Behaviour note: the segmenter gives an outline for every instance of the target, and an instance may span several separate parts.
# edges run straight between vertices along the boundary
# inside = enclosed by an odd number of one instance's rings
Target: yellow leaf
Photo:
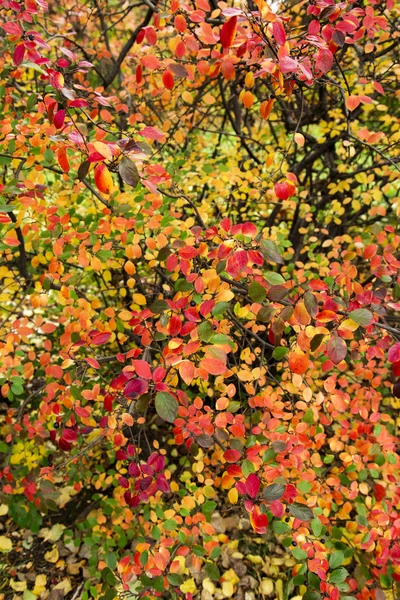
[[[53,589],[61,589],[63,590],[65,595],[69,593],[72,589],[72,586],[70,581],[67,577],[66,579],[64,579],[56,585]]]
[[[144,295],[136,293],[137,294],[133,294],[133,302],[134,302],[139,305],[142,306],[146,305],[147,301]]]
[[[10,552],[12,549],[12,543],[11,539],[10,539],[5,536],[0,536],[0,552]]]
[[[196,592],[197,588],[195,583],[194,578],[191,578],[187,580],[180,586],[180,590],[185,594],[190,593],[194,594]]]
[[[267,578],[263,578],[260,583],[259,590],[262,595],[271,595],[274,591],[274,583],[272,579]]]
[[[59,557],[59,551],[57,547],[58,546],[53,546],[53,548],[51,550],[44,554],[44,559],[48,562],[52,563],[56,563],[58,561]]]
[[[102,142],[98,141],[92,143],[94,147],[102,156],[108,160],[111,160],[113,156],[111,150],[108,145]]]
[[[222,585],[222,593],[225,598],[229,598],[233,596],[234,592],[234,588],[233,584],[229,581],[224,581]]]
[[[238,501],[238,491],[234,488],[233,488],[229,491],[228,496],[228,498],[231,504],[236,504]]]
[[[40,596],[46,589],[47,578],[45,574],[41,574],[36,577],[33,592],[35,595]]]
[[[23,592],[27,587],[27,582],[25,581],[16,581],[12,579],[10,582],[10,586],[14,591],[19,592]]]
[[[122,320],[123,321],[127,321],[131,320],[132,316],[132,312],[127,310],[123,310],[118,314],[118,318]]]
[[[215,593],[215,586],[213,582],[208,578],[205,578],[202,583],[203,589],[204,589],[212,595],[216,594]]]

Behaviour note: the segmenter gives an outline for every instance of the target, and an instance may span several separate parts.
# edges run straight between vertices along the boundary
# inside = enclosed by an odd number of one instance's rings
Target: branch
[[[111,70],[110,74],[104,78],[104,88],[108,88],[118,74],[121,66],[128,53],[131,49],[134,44],[139,33],[142,29],[148,25],[153,15],[156,10],[156,0],[155,4],[148,1],[150,0],[145,0],[145,4],[150,7],[149,8],[144,19],[140,25],[132,32],[132,34],[123,47]]]

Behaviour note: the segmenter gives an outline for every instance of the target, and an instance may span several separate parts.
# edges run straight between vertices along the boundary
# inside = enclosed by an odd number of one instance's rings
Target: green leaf
[[[348,576],[348,571],[344,567],[340,567],[332,572],[329,578],[329,583],[335,584],[339,584],[344,582]]]
[[[177,291],[185,292],[189,292],[193,290],[193,285],[185,279],[182,278],[177,280],[173,288]]]
[[[282,521],[274,521],[272,524],[272,530],[277,534],[283,534],[287,533],[290,529],[289,525],[286,523]]]
[[[253,302],[262,303],[263,301],[266,297],[266,291],[264,287],[258,282],[256,281],[252,281],[248,289],[248,292],[249,296]]]
[[[175,587],[182,585],[183,581],[184,581],[182,576],[176,573],[172,573],[172,574],[167,575],[167,579],[170,584]]]
[[[372,312],[367,309],[361,308],[362,309],[357,309],[350,312],[349,317],[355,322],[359,325],[365,327],[369,326],[373,321],[374,318]]]
[[[155,406],[157,414],[165,421],[171,423],[175,421],[177,415],[178,409],[178,404],[174,397],[170,394],[166,392],[159,392],[156,396],[155,402]]]
[[[193,552],[196,556],[203,557],[207,552],[205,548],[199,545],[195,545],[192,549]]]
[[[220,572],[217,566],[213,563],[207,563],[205,569],[206,572],[208,577],[212,580],[219,581],[220,577],[221,577]]]
[[[335,569],[340,566],[341,566],[344,560],[344,554],[341,550],[333,552],[329,559],[329,563],[330,569],[334,570]]]
[[[154,577],[152,584],[152,585],[156,591],[161,593],[164,592],[165,587],[164,584],[164,578],[163,576],[159,576],[155,578]]]
[[[12,212],[16,207],[13,205],[0,205],[0,212],[5,213]]]
[[[280,499],[283,495],[285,491],[286,487],[284,484],[280,484],[276,483],[268,486],[264,489],[262,494],[264,499],[271,502],[271,501]]]
[[[242,464],[241,467],[243,474],[246,478],[251,474],[255,472],[255,469],[253,463],[247,459],[245,459]]]
[[[9,447],[4,441],[0,441],[0,453],[8,453],[10,448]]]
[[[212,314],[215,316],[220,316],[226,312],[226,309],[227,311],[229,307],[229,303],[227,302],[221,301],[223,302],[217,302],[213,309],[212,310]]]
[[[304,595],[303,594],[302,600],[319,600],[321,599],[321,595],[317,592],[309,590],[308,589]]]
[[[27,111],[28,111],[32,110],[35,106],[37,102],[38,97],[37,94],[33,93],[28,97],[28,98],[26,106]]]
[[[317,518],[312,519],[311,524],[312,531],[314,535],[314,536],[318,537],[321,535],[323,528],[323,526],[319,518],[315,517]]]
[[[174,531],[177,527],[177,522],[173,519],[167,519],[163,524],[163,528],[167,531]]]
[[[207,501],[202,505],[201,509],[203,514],[211,513],[214,512],[217,507],[217,503],[213,501]]]
[[[203,321],[199,326],[197,330],[199,339],[206,342],[210,341],[211,337],[213,336],[214,332],[213,328],[209,321]]]
[[[285,280],[279,273],[273,272],[268,272],[265,274],[265,278],[269,284],[270,283],[272,286],[279,285],[283,285],[285,284]]]
[[[168,303],[164,300],[160,299],[161,300],[155,300],[150,306],[150,311],[154,314],[160,314],[162,313],[169,308],[169,307]]]
[[[289,506],[289,510],[292,515],[296,518],[302,521],[309,521],[313,519],[314,515],[313,511],[305,505],[300,503],[295,502]]]
[[[299,548],[294,548],[292,551],[292,553],[295,559],[298,560],[305,560],[308,556],[307,552],[304,551]]]
[[[297,487],[301,492],[305,493],[309,493],[313,486],[314,485],[310,482],[303,480],[297,486]]]
[[[279,361],[280,360],[285,357],[288,352],[289,352],[289,348],[280,346],[275,348],[272,354],[272,356],[274,359]]]
[[[117,563],[116,557],[115,557],[114,553],[110,552],[109,552],[106,554],[105,561],[107,565],[111,571],[115,570]]]

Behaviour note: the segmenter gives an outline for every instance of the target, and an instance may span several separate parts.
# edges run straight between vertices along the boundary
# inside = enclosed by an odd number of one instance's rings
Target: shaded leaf
[[[328,356],[334,364],[338,364],[346,357],[347,353],[347,346],[345,341],[340,337],[335,335],[330,338],[327,347],[327,352]]]
[[[124,156],[119,163],[118,168],[119,173],[122,179],[126,184],[131,186],[135,188],[140,179],[137,168],[134,162],[128,157]]]
[[[276,246],[274,242],[270,240],[263,239],[261,242],[261,246],[260,250],[265,260],[269,262],[280,264],[284,264],[284,260],[280,255]]]
[[[283,495],[285,491],[286,487],[284,484],[271,484],[264,489],[262,495],[265,500],[270,502],[275,500],[279,500]]]
[[[157,414],[165,421],[172,423],[175,421],[177,415],[178,409],[178,404],[174,397],[170,394],[166,392],[159,392],[156,396],[155,402],[155,406]]]
[[[295,502],[289,506],[289,510],[292,515],[296,518],[302,521],[311,521],[314,517],[314,513],[310,508],[305,505],[300,503]]]
[[[372,312],[367,309],[356,309],[349,314],[349,317],[356,323],[361,326],[366,327],[372,323],[374,318]]]

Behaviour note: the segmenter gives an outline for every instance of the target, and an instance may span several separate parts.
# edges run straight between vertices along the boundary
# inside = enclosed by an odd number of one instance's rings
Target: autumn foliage
[[[398,65],[399,4],[393,0],[281,2],[196,0],[90,1],[0,0],[1,63],[0,80],[0,434],[0,593],[6,598],[72,598],[198,599],[394,600],[400,596],[400,499],[398,415],[400,392],[400,287]],[[43,543],[44,568],[27,557]]]

